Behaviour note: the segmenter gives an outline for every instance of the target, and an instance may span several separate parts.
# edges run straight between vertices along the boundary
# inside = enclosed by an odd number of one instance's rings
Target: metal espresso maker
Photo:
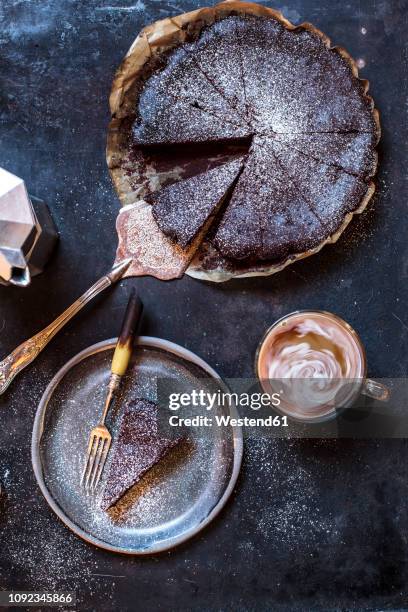
[[[29,196],[24,181],[20,178],[0,168],[0,284],[24,287],[30,284],[32,277],[42,272],[58,239],[58,235],[47,205],[41,200]]]

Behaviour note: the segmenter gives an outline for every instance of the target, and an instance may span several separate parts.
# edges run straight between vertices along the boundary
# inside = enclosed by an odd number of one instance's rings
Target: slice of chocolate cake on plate
[[[156,404],[146,399],[136,399],[129,404],[122,416],[116,441],[112,450],[113,454],[106,480],[101,503],[101,508],[106,511],[122,498],[129,489],[139,482],[143,475],[155,465],[173,448],[182,441],[183,436],[168,438],[162,435],[159,430],[158,419],[158,408]]]

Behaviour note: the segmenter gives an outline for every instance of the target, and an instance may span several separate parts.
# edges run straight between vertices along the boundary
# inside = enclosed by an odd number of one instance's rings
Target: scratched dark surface
[[[142,332],[173,340],[200,354],[224,376],[251,376],[255,348],[265,328],[281,315],[299,308],[319,308],[334,311],[349,321],[360,333],[366,344],[371,376],[405,376],[408,366],[407,128],[407,26],[408,4],[407,0],[296,0],[273,4],[294,22],[311,21],[364,64],[360,74],[371,81],[371,92],[383,118],[378,191],[367,212],[352,225],[338,244],[272,277],[213,285],[187,278],[167,285],[151,279],[129,280],[107,293],[75,319],[0,400],[0,478],[6,486],[7,500],[0,507],[0,589],[40,589],[77,590],[79,610],[408,610],[407,528],[408,446],[404,440],[248,443],[241,477],[233,498],[219,518],[197,538],[173,552],[152,558],[127,558],[96,550],[76,538],[56,519],[39,492],[30,466],[30,438],[34,412],[45,386],[59,367],[85,346],[116,334],[121,313],[132,284],[138,288],[147,309]],[[25,290],[0,287],[0,348],[3,355],[50,321],[111,266],[115,249],[114,219],[119,205],[108,175],[104,155],[110,84],[115,70],[140,28],[151,21],[206,4],[192,1],[103,0],[44,0],[40,2],[2,0],[0,7],[0,165],[25,178],[30,192],[48,201],[62,238],[58,251],[48,269]]]

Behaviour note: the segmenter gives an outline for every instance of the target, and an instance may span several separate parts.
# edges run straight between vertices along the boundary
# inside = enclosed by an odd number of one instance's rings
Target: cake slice
[[[200,37],[194,44],[186,45],[185,49],[192,53],[199,68],[217,91],[228,101],[232,108],[237,110],[241,114],[249,119],[247,109],[240,48],[237,40],[235,18],[229,18],[216,22],[202,31]]]
[[[321,162],[339,167],[346,172],[360,177],[366,180],[371,178],[375,173],[377,162],[377,155],[375,150],[376,138],[375,133],[353,133],[327,133],[305,134],[275,134],[274,138],[283,144]]]
[[[199,68],[192,53],[180,47],[170,56],[168,63],[163,70],[152,75],[147,81],[140,96],[136,111],[136,117],[133,127],[133,143],[137,145],[157,145],[181,143],[216,141],[251,136],[251,131],[244,117],[230,106],[228,102],[210,82]]]
[[[287,174],[290,180],[295,184],[306,200],[312,204],[321,219],[330,220],[338,220],[337,227],[346,214],[358,210],[366,196],[373,188],[360,178],[345,172],[341,168],[324,163],[288,147],[277,141],[271,139],[270,143],[273,147],[274,154]]]
[[[212,228],[209,235],[209,240],[223,255],[232,259],[245,259],[257,256],[261,247],[262,237],[261,217],[262,201],[260,190],[261,176],[258,172],[258,159],[252,148],[248,159],[235,187],[230,200],[216,223]]]
[[[153,95],[149,99],[145,95],[141,101],[142,105],[139,110],[138,116],[132,128],[132,137],[133,145],[140,146],[153,146],[196,143],[201,142],[216,142],[224,140],[233,140],[248,137],[252,134],[248,127],[235,125],[229,121],[216,115],[202,107],[197,106],[178,99],[172,99],[169,95],[166,103]]]
[[[235,30],[235,36],[242,76],[244,93],[251,124],[257,132],[267,129],[276,129],[276,125],[273,119],[276,114],[280,112],[280,101],[278,97],[277,90],[282,80],[281,67],[277,60],[276,51],[278,41],[283,31],[283,27],[277,20],[250,16],[244,17],[231,17]]]
[[[170,57],[167,65],[158,78],[165,87],[166,94],[200,106],[208,111],[229,122],[237,124],[246,123],[245,108],[238,107],[234,110],[225,96],[221,87],[215,83],[211,76],[209,76],[201,69],[197,59],[200,54],[196,42],[177,49]],[[227,66],[222,68],[227,71]]]
[[[240,158],[188,179],[171,185],[158,192],[151,194],[146,200],[152,204],[153,216],[162,232],[183,248],[188,247],[203,227],[218,211],[233,184],[240,172],[244,158]]]
[[[171,439],[161,435],[158,426],[158,408],[156,404],[148,400],[138,398],[131,402],[122,416],[116,443],[113,449],[113,455],[106,481],[101,503],[101,508],[106,511],[111,507],[156,464],[174,447],[182,441],[182,435]]]
[[[233,260],[283,261],[286,257],[303,251],[318,244],[326,230],[326,226],[313,207],[304,197],[285,173],[268,141],[255,137],[251,150],[250,157],[237,184],[232,197],[223,214],[216,230],[209,240],[223,256]]]

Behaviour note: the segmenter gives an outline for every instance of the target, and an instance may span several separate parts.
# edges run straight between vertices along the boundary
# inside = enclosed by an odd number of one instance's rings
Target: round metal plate
[[[130,554],[151,554],[169,549],[185,541],[203,529],[218,513],[225,504],[233,489],[239,473],[243,451],[242,430],[235,427],[188,428],[187,444],[182,443],[146,474],[127,496],[131,496],[131,501],[118,513],[105,513],[99,506],[103,482],[96,497],[88,496],[79,484],[90,430],[99,419],[110,373],[110,364],[116,339],[110,339],[87,348],[72,359],[57,373],[45,391],[36,414],[32,438],[32,460],[35,476],[42,492],[51,508],[70,529],[85,540],[97,546],[113,551]],[[157,399],[157,380],[163,378],[175,380],[178,386],[187,391],[198,386],[210,392],[220,388],[220,379],[216,372],[201,359],[186,349],[167,341],[150,337],[140,337],[119,395],[110,415],[110,427],[114,438],[121,410],[127,401],[135,397],[146,397],[152,400]],[[235,407],[217,406],[218,414],[229,414],[234,418],[238,416]],[[205,409],[194,407],[194,414],[204,414]],[[109,470],[107,465],[103,475],[104,479]]]

